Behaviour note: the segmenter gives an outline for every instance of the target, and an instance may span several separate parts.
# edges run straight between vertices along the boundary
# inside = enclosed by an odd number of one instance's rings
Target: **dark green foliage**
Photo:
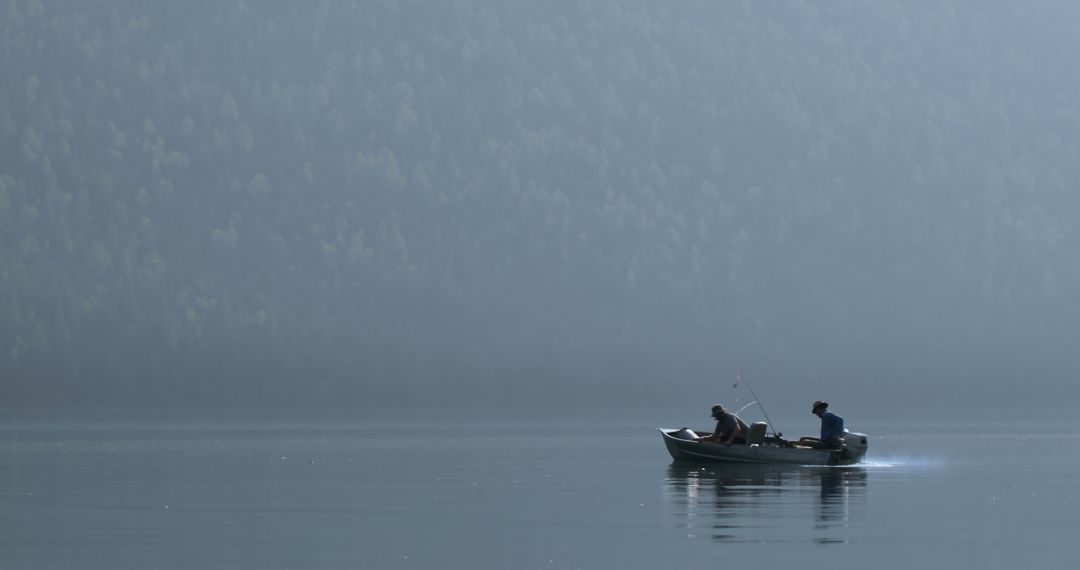
[[[798,385],[848,387],[872,379],[883,396],[1013,374],[1065,379],[1076,372],[1077,285],[1080,86],[1071,69],[1078,9],[1069,3],[952,3],[926,8],[901,3],[417,2],[64,2],[9,0],[0,17],[0,369],[4,403],[225,405],[470,401],[656,398],[671,388],[700,388],[739,367]],[[1075,393],[1063,379],[1053,393]]]

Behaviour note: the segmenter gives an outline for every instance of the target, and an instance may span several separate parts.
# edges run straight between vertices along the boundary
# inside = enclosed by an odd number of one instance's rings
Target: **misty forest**
[[[1080,81],[1073,58],[1080,49],[1080,5],[1070,2],[676,2],[632,1],[527,2],[370,0],[267,1],[3,0],[0,10],[0,407],[244,407],[564,406],[675,403],[709,404],[740,370],[774,399],[792,399],[801,413],[813,398],[847,399],[880,409],[945,402],[1014,405],[1075,401],[1080,281]]]

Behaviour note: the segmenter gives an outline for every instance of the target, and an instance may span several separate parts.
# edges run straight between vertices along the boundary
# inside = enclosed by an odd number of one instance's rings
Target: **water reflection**
[[[774,542],[811,541],[821,544],[849,542],[849,525],[860,520],[864,512],[866,493],[866,471],[858,467],[813,467],[718,464],[701,465],[673,463],[669,466],[665,490],[677,524],[685,528],[689,537],[708,536],[719,541],[752,542]]]

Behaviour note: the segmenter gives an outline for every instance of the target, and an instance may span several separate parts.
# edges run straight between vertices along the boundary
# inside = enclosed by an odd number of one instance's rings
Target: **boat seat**
[[[767,422],[754,422],[749,427],[749,433],[746,439],[748,445],[752,445],[756,444],[759,445],[763,444],[766,433],[767,426]]]

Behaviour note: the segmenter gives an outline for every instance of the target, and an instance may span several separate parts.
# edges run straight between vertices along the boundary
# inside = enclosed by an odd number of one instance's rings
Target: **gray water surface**
[[[872,437],[866,465],[851,468],[692,466],[672,464],[653,425],[588,423],[517,425],[508,429],[496,423],[393,425],[359,422],[224,423],[220,422],[38,422],[9,422],[0,436],[0,569],[241,568],[699,568],[719,564],[835,567],[848,561],[866,567],[1066,568],[1080,560],[1079,425],[957,425],[922,427],[914,434],[897,427],[861,425]]]

